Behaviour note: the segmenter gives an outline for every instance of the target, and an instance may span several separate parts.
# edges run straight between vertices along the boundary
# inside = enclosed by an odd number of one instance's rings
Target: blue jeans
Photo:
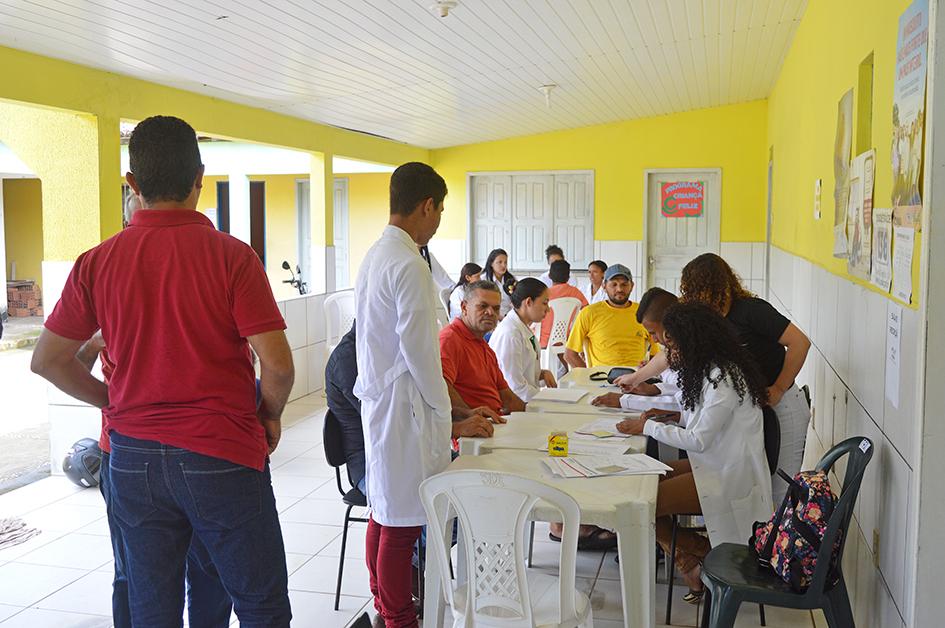
[[[285,553],[268,466],[261,472],[237,464],[154,442],[130,438],[112,431],[108,494],[114,519],[124,541],[124,569],[128,580],[130,613],[135,628],[180,628],[183,613],[185,565],[192,538],[206,550],[204,566],[212,563],[232,601],[241,626],[248,628],[279,628],[289,626],[291,614],[287,588]]]
[[[204,547],[194,537],[187,555],[187,592],[189,625],[195,628],[225,628],[229,626],[232,604],[229,595],[223,587],[218,574]],[[128,581],[125,572],[125,555],[124,542],[110,505],[108,475],[110,456],[104,451],[100,474],[100,489],[106,504],[107,519],[110,531],[114,560],[112,603],[114,628],[132,628],[128,594]]]

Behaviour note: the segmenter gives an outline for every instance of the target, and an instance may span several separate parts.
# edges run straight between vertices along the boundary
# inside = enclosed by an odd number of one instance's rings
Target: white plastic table
[[[655,624],[655,512],[658,476],[617,476],[567,479],[554,477],[540,461],[548,454],[520,449],[496,449],[482,455],[461,455],[450,464],[449,469],[508,472],[544,482],[561,490],[573,497],[580,507],[582,523],[616,530],[621,579],[621,593],[625,627],[652,628]],[[424,628],[442,628],[446,606],[442,593],[439,566],[436,560],[426,560],[424,608]],[[548,521],[559,519],[560,515],[555,509],[542,509],[540,502],[532,514],[534,519]]]

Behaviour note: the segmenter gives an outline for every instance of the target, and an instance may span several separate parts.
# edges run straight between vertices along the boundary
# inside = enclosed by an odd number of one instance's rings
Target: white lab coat
[[[398,227],[387,225],[380,238],[369,250],[363,262],[355,285],[358,377],[353,392],[361,400],[362,425],[365,439],[366,485],[373,519],[381,525],[400,527],[424,525],[427,521],[419,497],[419,484],[429,477],[444,470],[450,461],[451,406],[442,371],[437,333],[435,288],[430,270],[409,235]]]
[[[751,537],[753,522],[769,519],[773,511],[771,496],[771,478],[764,449],[762,409],[752,404],[748,395],[741,401],[727,378],[715,388],[707,379],[704,384],[702,401],[693,411],[683,410],[679,426],[647,420],[643,433],[663,443],[687,451],[710,541],[713,547],[725,542],[743,544]],[[712,374],[716,376],[720,373],[716,368]],[[681,402],[681,391],[677,396]]]
[[[590,283],[583,291],[584,295],[590,305],[607,299],[607,293],[602,284],[596,293],[592,293],[593,286]]]
[[[450,322],[462,314],[461,304],[464,297],[465,287],[463,286],[456,286],[450,294],[449,303],[450,310],[449,315]]]
[[[428,247],[428,254],[430,258],[430,268],[432,275],[433,282],[440,291],[455,286],[456,282],[452,279],[439,263]]]
[[[506,292],[501,281],[493,278],[493,282],[498,287],[501,296],[500,305],[500,318],[504,318],[512,308],[512,305],[510,297]]]
[[[541,371],[536,339],[531,329],[522,321],[516,312],[512,311],[498,324],[489,341],[489,345],[496,355],[500,369],[511,390],[527,404],[540,390],[540,375]]]

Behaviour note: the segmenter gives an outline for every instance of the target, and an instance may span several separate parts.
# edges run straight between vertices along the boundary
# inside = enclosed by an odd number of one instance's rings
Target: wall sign
[[[669,218],[696,217],[703,216],[705,182],[701,181],[682,181],[661,183],[661,211],[662,215]]]

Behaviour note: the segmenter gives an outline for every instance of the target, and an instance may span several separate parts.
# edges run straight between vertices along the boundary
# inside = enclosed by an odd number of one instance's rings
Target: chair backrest
[[[552,314],[552,324],[547,346],[550,347],[559,343],[566,343],[569,334],[577,313],[581,306],[581,302],[577,298],[571,297],[562,297],[549,300],[549,304]]]
[[[816,596],[821,595],[827,583],[827,578],[832,566],[839,573],[841,569],[843,552],[848,535],[848,529],[865,470],[873,454],[874,448],[872,441],[865,437],[856,436],[846,439],[829,450],[817,464],[816,469],[829,472],[835,463],[843,457],[847,456],[845,473],[839,499],[830,518],[821,545],[821,556],[829,556],[838,536],[842,535],[835,561],[819,559],[807,595]]]
[[[340,467],[346,463],[343,435],[339,421],[332,411],[328,410],[325,415],[323,429],[323,446],[327,463],[335,469],[336,481],[338,489],[341,495],[345,495],[345,491],[342,486],[341,479]]]
[[[324,303],[326,323],[326,349],[329,354],[340,341],[341,337],[351,329],[356,315],[354,294],[352,290],[333,294],[327,297]]]
[[[466,626],[487,626],[507,628],[531,628],[534,624],[526,576],[525,551],[525,531],[529,514],[539,500],[559,509],[564,526],[560,549],[559,614],[562,625],[576,618],[575,589],[576,552],[580,517],[579,507],[573,498],[555,488],[537,481],[508,473],[469,470],[444,472],[428,479],[420,485],[421,498],[428,517],[428,550],[438,562],[443,582],[443,590],[449,604],[456,611],[465,613]],[[456,600],[449,556],[450,540],[453,517],[458,519],[466,550],[466,595]]]
[[[444,288],[439,291],[440,304],[442,304],[448,316],[451,316],[450,309],[450,297],[452,293],[453,288]]]
[[[770,473],[773,475],[777,472],[781,442],[780,424],[776,412],[768,405],[763,408],[763,423],[764,445],[767,460]]]

